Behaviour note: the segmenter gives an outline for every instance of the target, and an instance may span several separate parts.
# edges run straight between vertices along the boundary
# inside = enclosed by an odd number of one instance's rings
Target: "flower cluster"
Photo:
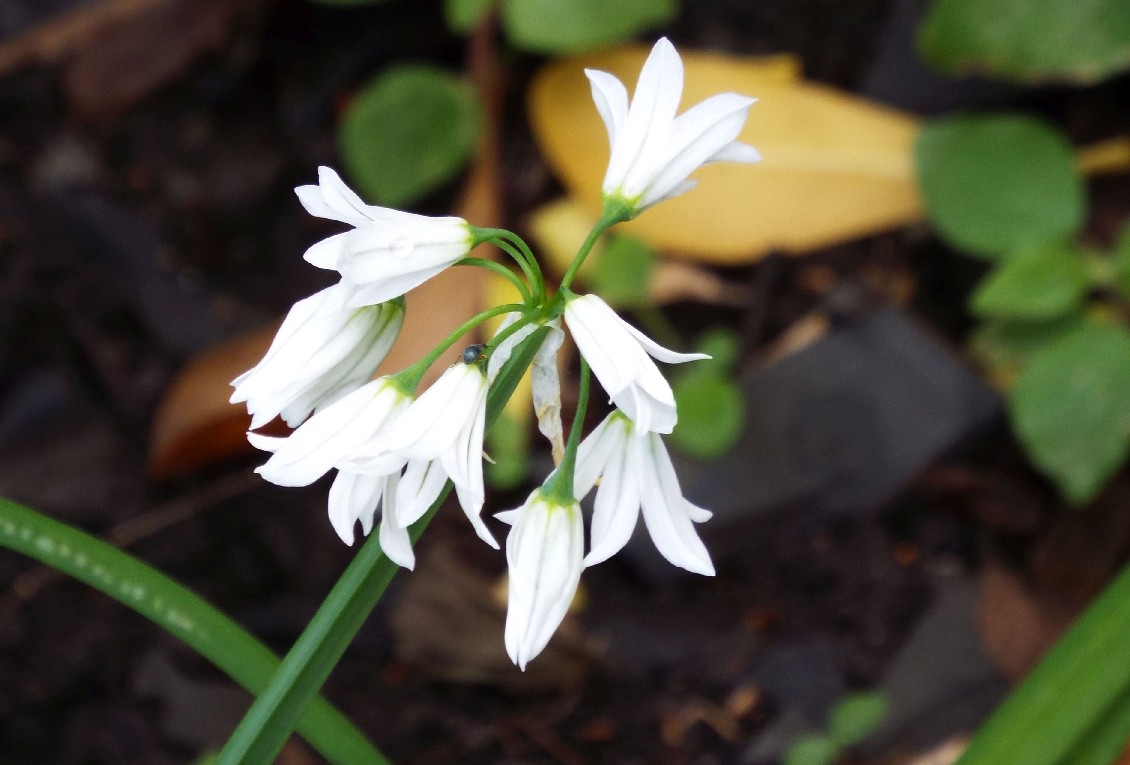
[[[352,227],[309,248],[305,260],[341,275],[339,283],[293,305],[263,361],[234,381],[233,402],[246,402],[253,431],[280,415],[294,430],[284,438],[248,433],[252,444],[272,454],[257,472],[282,486],[303,486],[336,469],[328,500],[330,521],[343,542],[353,544],[357,522],[367,536],[380,510],[379,545],[388,558],[409,569],[415,564],[409,528],[433,507],[449,481],[478,536],[490,546],[499,546],[481,516],[484,499],[482,451],[488,397],[505,369],[532,361],[533,396],[540,429],[550,439],[560,466],[520,507],[497,515],[511,527],[506,542],[510,589],[504,642],[511,659],[522,668],[544,648],[566,613],[584,567],[604,561],[627,544],[640,515],[659,552],[674,565],[707,576],[715,570],[695,527],[711,515],[685,499],[661,436],[671,432],[678,420],[673,392],[654,362],[681,363],[704,357],[662,348],[623,320],[598,296],[573,294],[570,282],[599,233],[694,185],[686,177],[705,162],[757,160],[756,151],[735,141],[753,99],[731,94],[717,95],[675,117],[682,87],[682,64],[672,45],[663,38],[648,57],[630,105],[624,86],[611,74],[587,70],[596,104],[611,137],[611,157],[604,185],[605,213],[551,298],[529,247],[510,231],[476,228],[459,218],[431,218],[364,204],[331,169],[321,167],[318,185],[295,189],[307,212]],[[405,313],[404,293],[454,264],[499,267],[468,257],[473,246],[490,241],[515,259],[526,281],[509,269],[502,270],[518,287],[524,302],[488,309],[460,327],[423,360],[400,372],[370,380],[397,337]],[[560,387],[555,360],[563,340],[562,318],[582,356],[581,401],[566,444],[560,418]],[[488,318],[505,314],[501,328],[485,346],[472,346],[422,394],[415,393],[426,370],[464,333]],[[614,405],[613,412],[582,441],[581,437],[590,368]],[[587,554],[580,501],[596,487]],[[516,350],[538,342],[519,359]]]

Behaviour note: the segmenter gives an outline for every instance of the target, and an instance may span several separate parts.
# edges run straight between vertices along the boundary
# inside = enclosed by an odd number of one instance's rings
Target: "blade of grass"
[[[263,691],[281,662],[268,648],[198,596],[146,564],[88,534],[14,502],[0,498],[0,545],[35,559],[98,589],[157,624],[189,645],[253,695]],[[322,698],[316,698],[298,722],[299,733],[333,765],[378,765],[388,762],[342,714]]]
[[[269,765],[281,749],[303,711],[317,693],[376,604],[399,567],[382,554],[377,534],[371,534],[287,655],[266,689],[258,697],[219,755],[216,765]],[[549,328],[541,327],[520,343],[491,386],[487,403],[487,425],[497,416],[531,362]],[[451,490],[449,481],[443,492],[427,513],[409,531],[414,544]]]
[[[1108,586],[1052,649],[1036,668],[979,730],[957,765],[1000,765],[1004,763],[1023,763],[1027,765],[1076,765],[1077,761],[1071,756],[1074,749],[1084,745],[1108,716],[1125,707],[1125,700],[1130,690],[1130,651],[1126,648],[1130,629],[1130,567],[1126,567]]]

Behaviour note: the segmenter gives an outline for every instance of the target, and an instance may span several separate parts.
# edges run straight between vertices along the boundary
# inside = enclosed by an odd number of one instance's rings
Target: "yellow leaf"
[[[915,177],[912,149],[921,125],[919,119],[829,88],[797,79],[778,58],[760,59],[683,52],[686,78],[682,110],[718,92],[735,92],[759,98],[739,139],[759,149],[764,159],[757,165],[716,164],[696,173],[701,182],[696,190],[649,210],[623,228],[657,247],[721,265],[749,262],[772,250],[800,253],[915,221],[923,214]],[[529,108],[535,135],[547,158],[571,193],[593,211],[599,211],[601,183],[608,161],[608,137],[592,102],[584,67],[609,71],[633,87],[648,50],[632,47],[556,61],[539,72],[530,89]]]

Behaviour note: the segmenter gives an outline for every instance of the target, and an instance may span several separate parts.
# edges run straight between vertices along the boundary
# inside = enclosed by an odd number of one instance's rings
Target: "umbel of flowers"
[[[541,329],[541,342],[533,359],[533,393],[541,430],[561,444],[560,401],[556,356],[563,340],[562,319],[581,353],[581,395],[559,466],[521,507],[497,514],[510,528],[505,547],[510,573],[505,645],[512,660],[523,669],[546,645],[567,611],[584,567],[606,560],[626,545],[640,515],[659,552],[672,564],[708,576],[715,571],[695,526],[712,515],[684,498],[661,435],[670,433],[678,420],[673,392],[653,360],[677,364],[706,357],[664,349],[620,318],[598,295],[572,293],[571,281],[596,240],[607,229],[693,187],[688,176],[703,164],[716,161],[755,162],[760,158],[753,148],[736,141],[753,99],[734,94],[718,94],[676,116],[682,89],[683,65],[672,44],[661,38],[645,62],[631,101],[622,82],[606,72],[587,70],[596,107],[607,128],[612,152],[603,184],[604,212],[551,297],[533,253],[517,235],[500,229],[480,229],[457,217],[431,218],[365,204],[331,168],[320,168],[318,184],[295,189],[307,212],[351,227],[314,245],[304,255],[312,265],[340,273],[340,282],[294,305],[261,363],[235,380],[232,402],[246,402],[254,431],[278,415],[296,429],[284,438],[248,433],[252,444],[273,454],[257,471],[267,480],[283,486],[303,486],[336,469],[328,500],[330,521],[343,542],[353,544],[356,524],[369,535],[379,514],[378,541],[386,556],[406,569],[415,566],[409,528],[433,506],[449,480],[478,537],[496,549],[500,546],[480,516],[484,499],[482,448],[488,393],[520,345]],[[491,308],[468,320],[417,364],[395,374],[370,380],[394,343],[405,315],[404,293],[451,266],[488,267],[513,281],[523,302]],[[503,326],[485,346],[472,346],[423,393],[417,390],[426,370],[462,335],[486,319],[505,314]],[[580,435],[588,398],[590,369],[616,408],[583,440]],[[490,241],[514,259],[519,271],[469,256],[472,247]],[[586,554],[584,524],[579,501],[597,486]]]

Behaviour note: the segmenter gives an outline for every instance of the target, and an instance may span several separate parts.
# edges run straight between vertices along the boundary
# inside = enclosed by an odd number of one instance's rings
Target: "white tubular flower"
[[[367,381],[386,356],[397,337],[403,322],[404,308],[401,302],[391,302],[360,308],[344,308],[351,288],[340,283],[297,302],[290,310],[265,356],[256,366],[231,382],[235,390],[230,399],[231,403],[246,403],[252,418],[251,429],[257,429],[279,415],[293,428],[317,409],[322,408]]]
[[[317,267],[339,271],[354,288],[346,303],[351,307],[380,303],[402,295],[466,256],[471,247],[473,236],[466,221],[457,217],[428,217],[365,204],[329,167],[319,167],[319,185],[302,186],[295,189],[301,203],[311,215],[350,224],[355,229],[328,238],[310,247],[304,255],[306,260]]]
[[[505,643],[509,658],[524,671],[528,662],[542,651],[565,616],[576,592],[581,574],[584,537],[581,511],[577,503],[561,504],[545,495],[540,488],[533,492],[521,508],[498,514],[499,518],[512,525],[505,544],[509,571],[508,608],[505,629]]]
[[[569,299],[564,312],[565,320],[581,353],[612,400],[635,424],[637,432],[641,435],[648,432],[671,433],[677,421],[676,406],[672,390],[649,356],[667,363],[679,363],[708,358],[706,354],[696,353],[688,354],[678,353],[662,347],[624,321],[598,296],[592,294]]]
[[[634,424],[623,414],[615,410],[580,444],[574,478],[574,493],[582,499],[600,479],[594,504],[590,550],[584,561],[586,567],[602,562],[623,548],[631,536],[641,509],[646,527],[659,552],[672,564],[695,573],[712,576],[716,573],[709,554],[694,528],[694,523],[708,520],[712,513],[692,504],[683,497],[674,468],[661,438],[656,433],[644,433],[641,438],[633,436]]]
[[[497,549],[499,545],[487,528],[480,515],[485,496],[483,480],[482,451],[488,381],[483,371],[477,365],[458,362],[450,368],[403,413],[382,438],[357,451],[344,467],[349,470],[369,471],[373,462],[397,460],[406,470],[398,488],[399,519],[402,526],[408,526],[422,516],[439,493],[446,478],[451,479],[462,507],[481,539]]]
[[[369,442],[380,439],[383,432],[402,418],[409,408],[411,397],[399,390],[390,378],[382,377],[367,384],[316,413],[287,437],[269,437],[254,433],[247,434],[250,441],[256,447],[273,453],[270,460],[255,470],[267,480],[281,486],[305,486],[316,480]],[[384,475],[401,469],[404,460],[388,459],[379,464],[370,464],[366,472],[372,475]]]
[[[599,70],[586,70],[596,107],[608,131],[611,147],[610,161],[602,187],[604,196],[622,198],[637,214],[651,205],[686,192],[697,183],[686,177],[708,162],[727,161],[749,163],[758,161],[761,157],[754,148],[736,141],[755,99],[731,93],[720,94],[709,98],[676,117],[683,87],[683,65],[674,47],[666,38],[661,38],[653,48],[643,67],[630,105],[625,87],[615,76]]]

